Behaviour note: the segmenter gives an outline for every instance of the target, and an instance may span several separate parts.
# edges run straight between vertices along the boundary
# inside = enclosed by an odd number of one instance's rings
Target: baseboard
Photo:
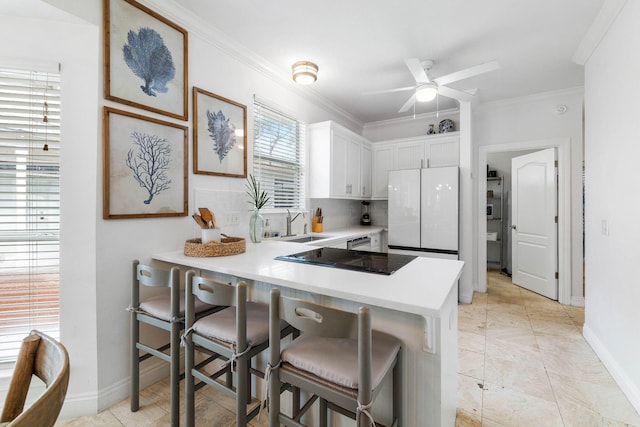
[[[593,331],[585,324],[583,328],[583,334],[586,340],[600,359],[622,391],[626,396],[636,411],[640,414],[640,390],[638,386],[629,381],[627,376],[623,373],[626,372],[619,365],[613,356],[609,352]]]
[[[585,307],[585,300],[584,296],[571,296],[571,300],[570,302],[571,306],[581,307]]]
[[[59,419],[66,419],[89,415],[94,415],[105,410],[115,405],[128,398],[130,394],[130,381],[128,377],[119,381],[104,388],[100,389],[98,393],[87,393],[67,394]],[[156,358],[153,358],[143,363],[143,367],[140,372],[140,388],[143,389],[169,376],[169,364]]]

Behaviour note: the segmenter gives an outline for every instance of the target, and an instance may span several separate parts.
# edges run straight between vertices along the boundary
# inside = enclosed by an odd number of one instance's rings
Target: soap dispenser
[[[268,238],[271,237],[271,233],[269,220],[268,217],[265,221],[264,232],[264,237]]]

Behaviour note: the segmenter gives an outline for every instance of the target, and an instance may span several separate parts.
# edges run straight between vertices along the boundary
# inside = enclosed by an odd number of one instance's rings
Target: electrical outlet
[[[239,219],[240,213],[236,211],[232,212],[229,212],[225,213],[224,218],[225,226],[229,226],[238,225],[239,223]]]

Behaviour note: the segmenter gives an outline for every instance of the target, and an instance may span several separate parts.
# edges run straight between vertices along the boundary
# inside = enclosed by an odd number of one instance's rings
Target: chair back
[[[272,297],[276,296],[277,301],[272,301],[278,309],[278,317],[284,320],[297,329],[303,332],[319,336],[335,338],[345,338],[358,339],[358,315],[353,313],[325,306],[301,299],[279,296],[279,291],[276,289],[272,289]]]
[[[133,268],[132,273],[131,304],[132,308],[137,308],[140,304],[140,286],[159,287],[171,288],[171,313],[175,315],[179,312],[179,298],[180,294],[179,277],[180,271],[178,267],[172,267],[169,271],[161,269],[154,268],[147,265],[140,264],[139,260],[134,260],[132,264]]]
[[[68,353],[63,345],[47,335],[37,331],[33,331],[23,341],[7,395],[0,422],[9,422],[8,427],[25,427],[29,426],[50,427],[54,425],[63,405],[67,390],[70,370]],[[29,390],[32,375],[35,375],[45,383],[46,389],[31,405],[24,409],[27,394]]]

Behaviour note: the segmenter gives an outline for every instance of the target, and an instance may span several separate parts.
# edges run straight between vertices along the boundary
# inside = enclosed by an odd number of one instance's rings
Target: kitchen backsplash
[[[248,238],[248,223],[251,212],[248,197],[244,191],[225,191],[194,188],[194,213],[198,207],[207,207],[214,213],[222,232],[229,235]],[[362,205],[360,200],[320,199],[309,199],[308,209],[304,213],[304,219],[300,215],[292,224],[292,234],[300,234],[304,233],[304,224],[307,224],[307,231],[311,232],[312,213],[321,207],[324,218],[324,231],[358,225],[362,212]],[[370,205],[370,215],[373,225],[380,226],[387,226],[387,201],[372,201]],[[261,214],[269,223],[269,227],[272,232],[278,231],[284,235],[286,230],[286,212],[271,213],[266,211]],[[199,238],[200,230],[194,222],[194,236]],[[291,210],[293,217],[299,210]]]

